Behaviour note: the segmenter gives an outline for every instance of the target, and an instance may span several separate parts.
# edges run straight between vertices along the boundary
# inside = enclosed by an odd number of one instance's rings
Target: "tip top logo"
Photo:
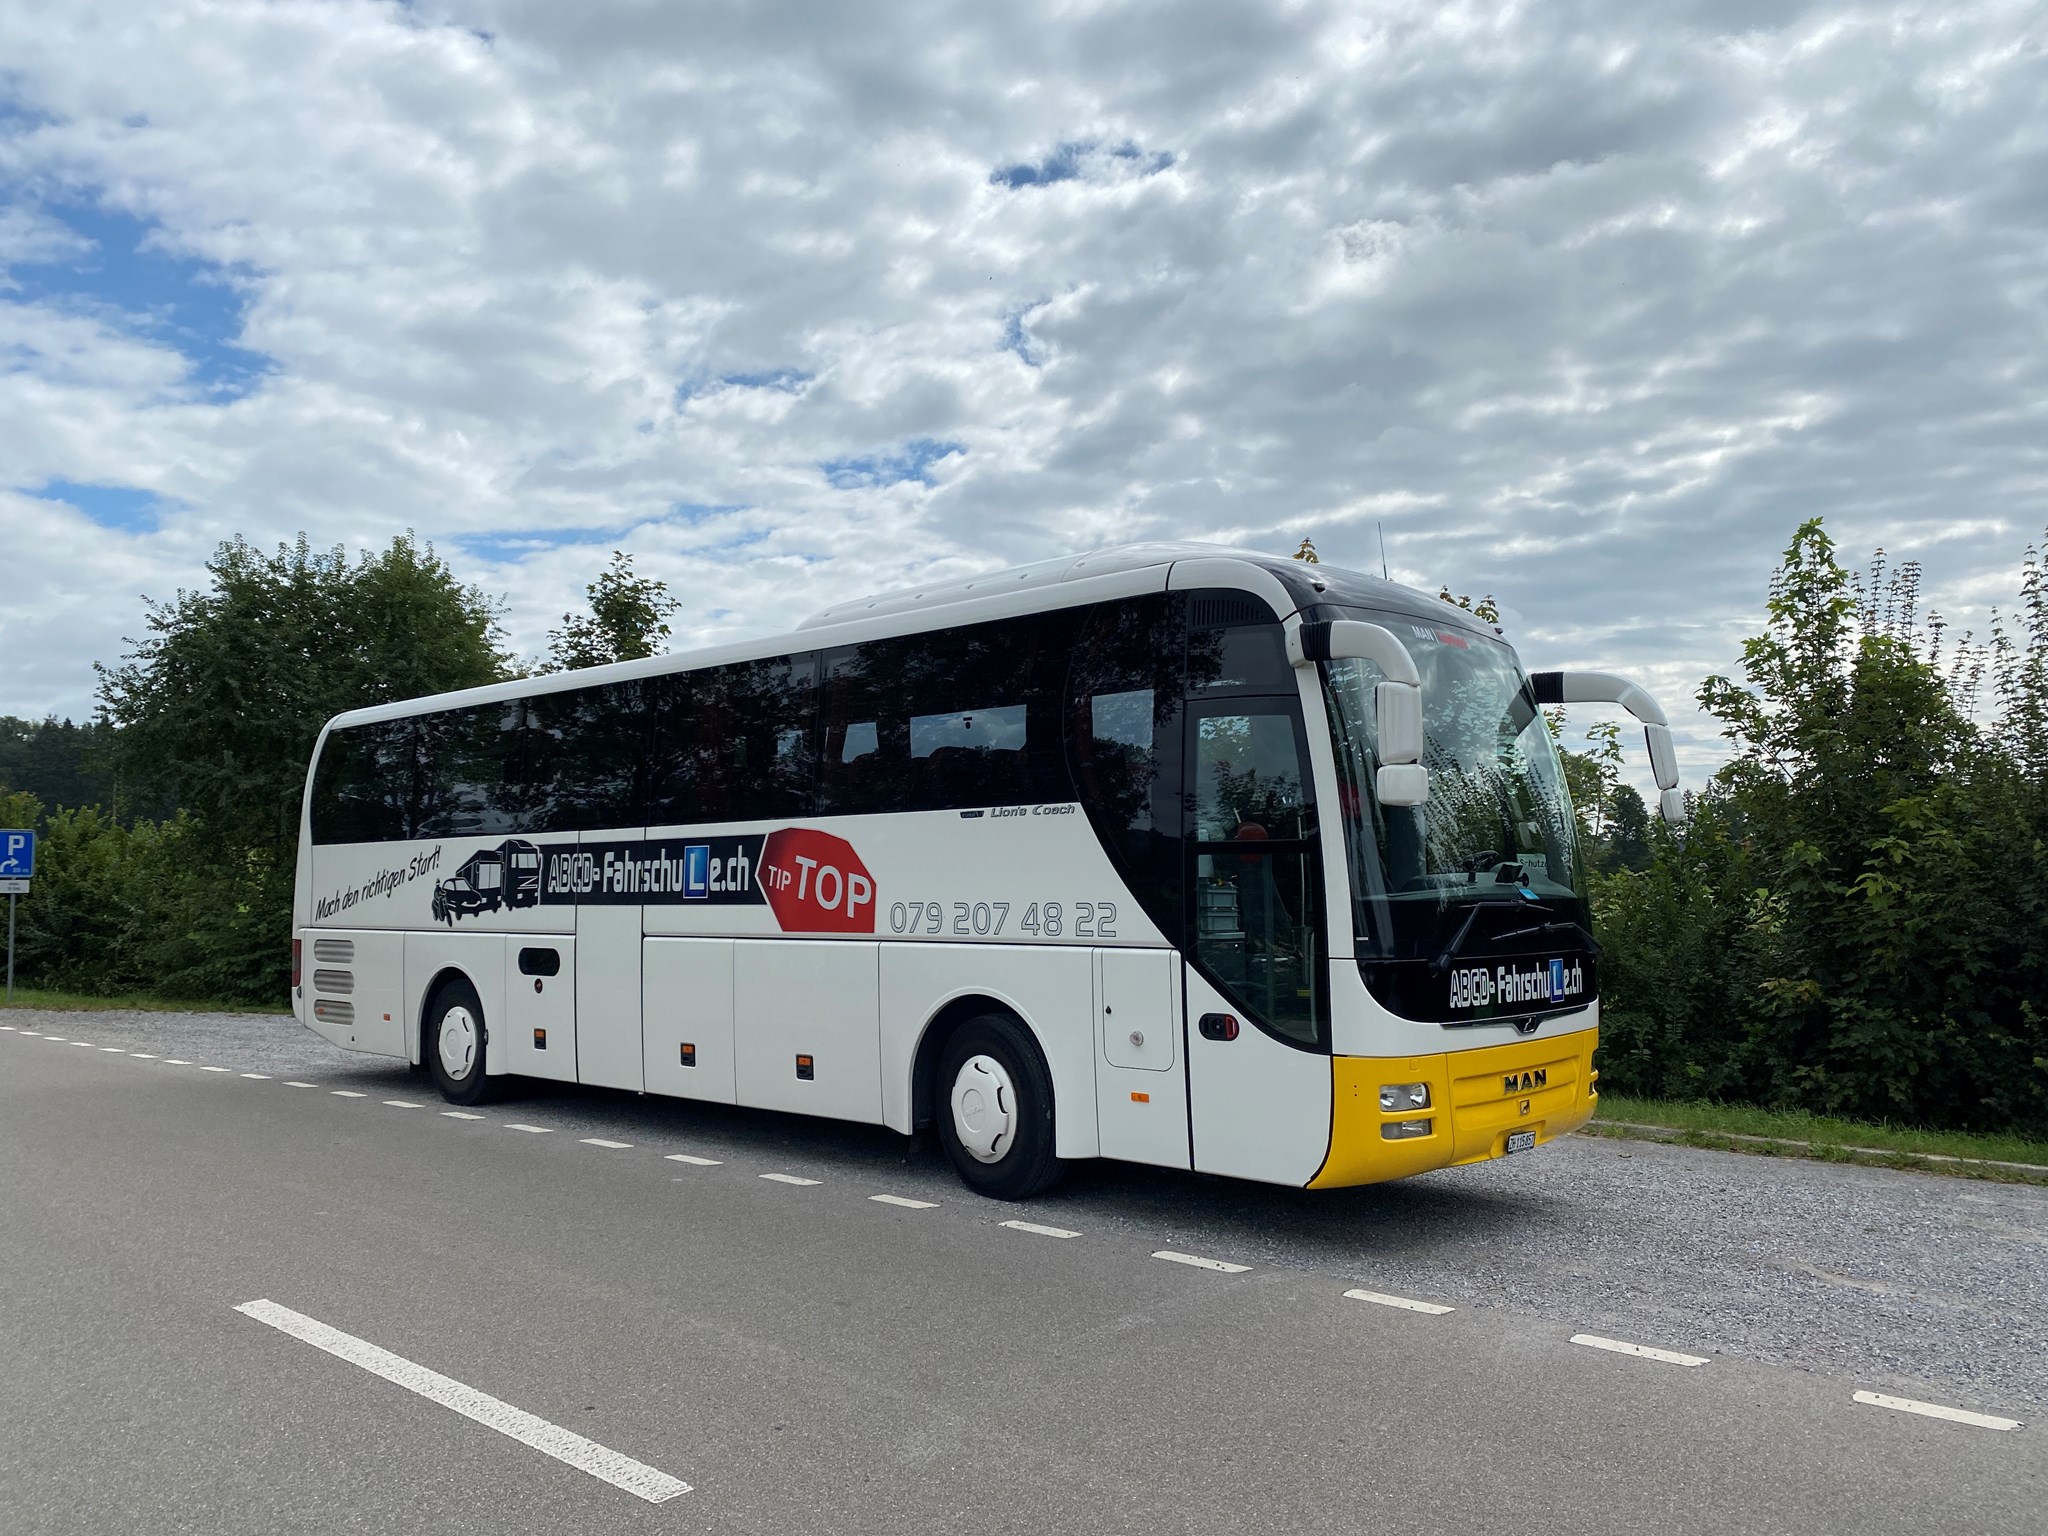
[[[779,925],[785,932],[873,932],[875,928],[875,882],[852,844],[836,836],[809,829],[782,829],[769,835],[761,854],[760,882]]]
[[[1584,964],[1577,959],[1554,958],[1529,964],[1503,963],[1494,967],[1469,967],[1453,970],[1450,980],[1449,1007],[1464,1010],[1494,1006],[1519,1006],[1566,1003],[1585,994]]]

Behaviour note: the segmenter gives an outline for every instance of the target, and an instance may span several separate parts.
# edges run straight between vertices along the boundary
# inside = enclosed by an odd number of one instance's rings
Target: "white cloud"
[[[1381,522],[1395,575],[1510,602],[1529,660],[1643,672],[1681,714],[1700,675],[1729,668],[1792,526],[1821,512],[1844,545],[1924,549],[1937,603],[1977,614],[2044,515],[2041,297],[2048,285],[2033,9],[1994,1],[1941,8],[1278,6],[651,7],[610,3],[220,4],[15,6],[0,21],[16,111],[0,117],[0,178],[29,210],[0,218],[0,260],[65,262],[64,206],[95,203],[153,222],[158,251],[229,267],[246,306],[237,340],[274,366],[247,391],[210,391],[171,336],[118,320],[118,297],[0,288],[0,485],[131,485],[163,496],[155,531],[109,534],[27,495],[5,502],[5,538],[31,540],[49,596],[1,622],[6,710],[83,709],[90,683],[74,658],[115,654],[141,587],[190,583],[221,536],[375,543],[413,526],[509,602],[515,638],[530,651],[616,544],[684,596],[686,639],[766,631],[853,592],[1125,538],[1218,537],[1285,552],[1311,532],[1329,561],[1376,569]],[[1695,768],[1719,754],[1711,727],[1682,727]],[[921,479],[823,470],[850,461],[918,467]]]

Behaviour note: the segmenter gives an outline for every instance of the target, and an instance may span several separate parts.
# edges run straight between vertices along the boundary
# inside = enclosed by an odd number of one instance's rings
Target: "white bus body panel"
[[[512,935],[505,938],[504,967],[505,1006],[502,1027],[491,1029],[486,1069],[566,1082],[578,1080],[577,940],[567,935]],[[560,958],[561,969],[554,977],[529,977],[520,969],[521,952],[531,949],[553,950]],[[534,1030],[545,1030],[546,1048],[536,1046]]]
[[[364,930],[335,929],[305,932],[302,988],[306,995],[301,1020],[328,1041],[344,1048],[391,1056],[406,1055],[405,1014],[402,984],[402,934]],[[349,961],[319,959],[315,940],[338,940],[350,946]],[[351,1016],[347,1021],[319,1016],[321,1002],[346,1002]],[[339,984],[322,988],[323,972]]]
[[[639,1091],[644,1090],[642,1022],[642,907],[582,905],[576,908],[577,944],[574,982],[578,1080],[586,1084]]]
[[[1287,1185],[1305,1185],[1322,1167],[1330,1144],[1332,1080],[1330,1056],[1289,1047],[1243,1020],[1243,1012],[1188,966],[1187,986],[1189,1096],[1193,1109],[1195,1170]],[[1205,1039],[1192,1024],[1207,1013],[1228,1013],[1240,1019],[1240,1033],[1234,1041]]]
[[[1178,980],[1180,956],[1169,950],[1097,950],[1094,963],[1099,1135],[1101,1156],[1183,1169],[1190,1166],[1184,1057],[1178,1046],[1182,1026]]]
[[[404,934],[404,963],[405,1036],[397,1053],[418,1064],[421,1058],[421,1024],[431,988],[440,975],[458,971],[472,984],[482,1007],[487,1035],[486,1068],[493,1076],[509,1070],[503,1045],[510,1030],[504,1003],[504,975],[507,939],[503,934],[429,931]]]
[[[736,942],[734,974],[736,1090],[740,1104],[880,1124],[882,1108],[878,1003],[880,945],[866,941],[780,939]],[[812,1057],[814,1078],[797,1078],[797,1055]]]
[[[729,1104],[736,1102],[735,1067],[735,942],[727,939],[648,938],[643,945],[643,1069],[646,1091]],[[694,1048],[694,1067],[681,1065],[681,1048],[686,1042]]]
[[[1015,1013],[1036,1038],[1052,1077],[1055,1107],[1056,1154],[1064,1159],[1098,1156],[1091,950],[1040,946],[901,943],[882,944],[880,962],[882,1041],[883,1122],[901,1133],[913,1131],[914,1057],[926,1027],[947,1004],[964,997],[983,997]]]

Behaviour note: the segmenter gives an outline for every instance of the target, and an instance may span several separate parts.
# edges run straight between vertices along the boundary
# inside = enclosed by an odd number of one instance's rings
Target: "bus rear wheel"
[[[487,1037],[482,1006],[473,987],[465,981],[453,981],[441,986],[428,1008],[424,1031],[423,1056],[437,1087],[446,1101],[459,1105],[479,1104],[492,1096],[497,1082],[486,1074]]]
[[[941,1140],[962,1180],[976,1192],[998,1199],[1025,1200],[1050,1188],[1062,1171],[1055,1150],[1052,1084],[1048,1070],[1031,1036],[1015,1019],[1000,1013],[973,1017],[954,1032],[940,1055],[934,1104]]]

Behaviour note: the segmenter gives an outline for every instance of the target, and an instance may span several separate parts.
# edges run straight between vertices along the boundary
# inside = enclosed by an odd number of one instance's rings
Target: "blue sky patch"
[[[819,462],[819,468],[836,489],[874,488],[913,480],[930,485],[932,467],[948,456],[966,451],[961,443],[924,438],[907,441],[900,450],[886,450]]]
[[[38,498],[62,502],[73,506],[99,526],[123,532],[152,532],[156,530],[163,501],[155,492],[134,487],[84,484],[58,479],[50,481],[31,493]]]
[[[238,344],[246,303],[235,273],[222,265],[173,254],[149,243],[155,225],[96,204],[43,204],[36,210],[92,243],[91,251],[59,261],[16,264],[7,273],[16,300],[90,311],[118,310],[130,331],[182,353],[191,363],[191,381],[216,399],[234,399],[251,392],[272,367],[269,359]]]
[[[1093,139],[1064,142],[1038,163],[1020,162],[991,171],[990,183],[1013,189],[1046,185],[1081,178],[1090,156],[1099,155],[1111,160],[1127,162],[1141,175],[1153,175],[1170,167],[1176,159],[1171,152],[1146,153],[1129,140],[1118,146],[1102,147]]]

